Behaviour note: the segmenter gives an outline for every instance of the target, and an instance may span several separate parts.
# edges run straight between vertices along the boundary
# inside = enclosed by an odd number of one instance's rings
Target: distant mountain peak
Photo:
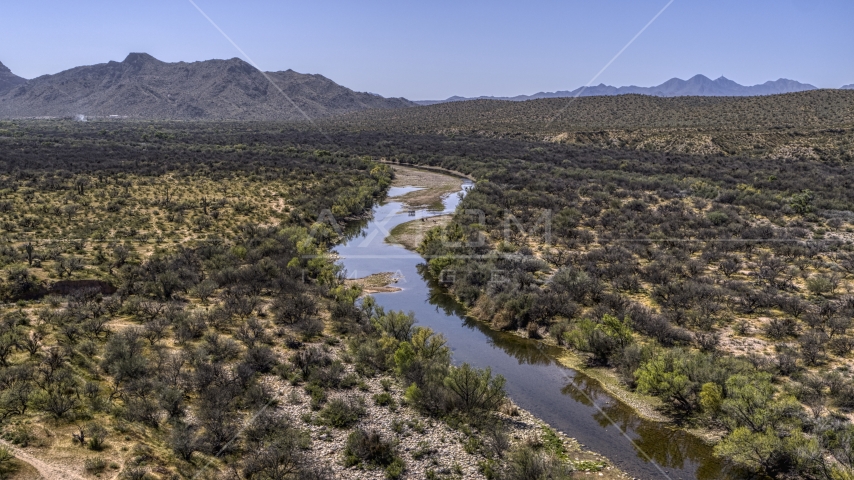
[[[846,85],[840,88],[842,89],[846,89],[854,90],[854,84],[849,84],[851,85]]]
[[[129,53],[122,63],[129,64],[135,64],[148,63],[153,62],[162,63],[154,57],[146,53]]]
[[[11,70],[7,67],[1,62],[0,63],[0,73],[11,73]]]

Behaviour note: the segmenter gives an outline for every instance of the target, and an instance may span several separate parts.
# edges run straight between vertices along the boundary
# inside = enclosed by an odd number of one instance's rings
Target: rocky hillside
[[[26,79],[13,74],[8,67],[0,63],[0,94],[12,89],[16,86],[26,82]]]
[[[86,115],[95,117],[115,115],[146,119],[263,120],[303,120],[300,109],[313,119],[362,110],[403,108],[414,105],[403,98],[384,98],[375,94],[355,92],[319,75],[302,74],[289,70],[267,74],[288,97],[279,92],[262,73],[241,59],[167,63],[143,53],[132,53],[123,61],[80,67],[22,82],[4,91],[2,87],[6,77],[0,70],[0,118]]]

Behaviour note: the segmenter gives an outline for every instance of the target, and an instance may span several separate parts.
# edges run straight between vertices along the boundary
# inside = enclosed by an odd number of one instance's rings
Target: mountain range
[[[117,116],[146,119],[259,120],[301,120],[305,118],[300,110],[313,119],[370,109],[388,109],[415,106],[403,98],[386,98],[370,93],[356,92],[340,85],[321,75],[303,74],[291,70],[263,73],[241,59],[169,63],[160,61],[146,53],[131,53],[122,61],[77,67],[52,75],[45,75],[28,81],[17,76],[4,66],[0,70],[0,118],[91,116]],[[288,96],[283,96],[270,80]]]
[[[602,84],[595,86],[583,87],[570,91],[542,92],[531,95],[522,95],[511,97],[493,97],[485,96],[469,98],[454,96],[444,100],[427,100],[414,102],[423,105],[477,99],[493,99],[498,100],[521,101],[544,98],[556,98],[582,96],[609,96],[625,94],[640,94],[664,97],[691,96],[755,96],[797,92],[818,89],[815,86],[798,82],[793,80],[781,79],[751,86],[745,86],[723,77],[713,80],[703,75],[696,75],[686,81],[675,77],[657,86],[649,87],[628,86],[616,87]]]
[[[849,84],[851,85],[847,85],[840,88],[842,89],[851,90],[854,90],[854,84]]]
[[[116,116],[145,119],[254,120],[297,120],[322,118],[365,110],[392,109],[476,99],[520,101],[545,98],[604,96],[639,94],[663,97],[694,96],[756,96],[816,90],[815,86],[786,79],[781,79],[751,86],[744,86],[723,77],[713,80],[699,74],[687,80],[674,78],[660,85],[651,87],[598,85],[569,91],[543,92],[512,97],[451,97],[445,100],[410,101],[403,98],[385,98],[377,94],[353,91],[319,74],[302,74],[294,71],[262,72],[240,59],[166,63],[144,53],[131,53],[124,60],[74,68],[55,74],[28,80],[16,75],[0,62],[0,118],[55,117],[85,116],[96,117]],[[854,89],[854,83],[841,88]]]

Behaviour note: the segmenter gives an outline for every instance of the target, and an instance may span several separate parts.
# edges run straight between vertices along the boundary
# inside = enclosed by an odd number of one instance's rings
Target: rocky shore
[[[405,388],[391,377],[377,376],[372,378],[363,378],[357,386],[350,390],[330,391],[328,401],[339,398],[363,403],[365,412],[357,426],[369,430],[377,430],[386,438],[395,440],[406,467],[404,478],[419,479],[446,478],[487,479],[479,465],[485,458],[467,446],[481,438],[483,432],[473,431],[465,427],[456,427],[443,420],[428,416],[407,405],[403,395]],[[311,432],[311,455],[319,465],[329,469],[337,479],[386,479],[385,471],[345,467],[343,454],[348,436],[353,429],[339,429],[319,424],[316,420],[318,412],[311,409],[310,398],[303,385],[294,385],[278,376],[267,376],[266,383],[276,397],[278,410],[292,419],[296,425]],[[552,429],[528,412],[508,401],[497,415],[504,424],[512,447],[523,442],[538,446],[547,441],[559,441],[568,461],[575,467],[577,476],[594,475],[599,478],[612,479],[631,478],[613,466],[602,456],[586,450],[574,439]],[[314,344],[303,348],[323,348],[331,358],[347,360],[346,348],[342,345]],[[389,393],[394,401],[391,405],[381,406],[373,398],[382,393]],[[347,374],[354,371],[353,366],[345,363]]]

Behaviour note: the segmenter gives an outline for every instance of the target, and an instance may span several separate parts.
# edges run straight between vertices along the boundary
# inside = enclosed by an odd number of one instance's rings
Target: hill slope
[[[12,88],[0,97],[0,117],[70,116],[80,114],[91,116],[121,115],[135,118],[168,119],[303,120],[304,116],[254,67],[240,59],[166,63],[144,53],[131,53],[124,61],[78,67],[52,75],[42,76]],[[362,110],[400,108],[414,105],[405,99],[387,99],[374,94],[355,92],[319,75],[302,74],[289,70],[267,73],[296,105],[313,119]]]
[[[27,80],[12,73],[10,69],[1,63],[0,64],[0,94],[12,89],[16,86],[26,82]]]
[[[484,99],[522,101],[545,98],[559,98],[581,96],[585,97],[594,96],[609,96],[629,94],[639,94],[663,97],[690,96],[752,96],[799,92],[803,91],[816,90],[815,86],[787,79],[780,79],[753,86],[745,86],[723,77],[713,80],[703,75],[697,75],[687,80],[682,80],[678,78],[671,79],[658,86],[648,87],[629,86],[617,87],[601,84],[569,91],[541,92],[531,95],[522,95],[511,97],[479,97],[475,99]],[[472,100],[473,99],[455,96],[442,101],[417,101],[421,106],[454,101]]]
[[[649,128],[686,128],[745,129],[790,127],[807,128],[854,125],[854,92],[847,90],[815,90],[807,92],[755,97],[687,97],[665,98],[642,95],[631,95],[588,97],[575,99],[563,98],[541,99],[524,102],[511,102],[492,100],[477,100],[445,103],[397,111],[355,113],[335,120],[335,124],[415,132],[470,131],[505,133],[558,133],[570,130],[602,130]]]

